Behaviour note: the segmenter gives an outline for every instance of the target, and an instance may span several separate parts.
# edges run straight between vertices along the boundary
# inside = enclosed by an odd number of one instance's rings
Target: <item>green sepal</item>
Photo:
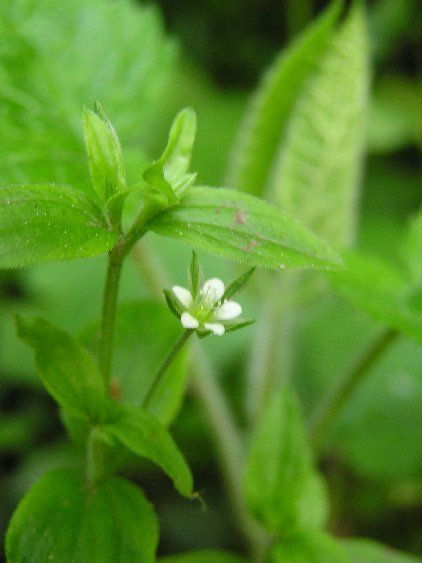
[[[253,267],[240,276],[232,282],[229,285],[226,289],[222,299],[222,301],[229,299],[234,296],[242,290],[243,290],[255,270],[255,267]]]
[[[192,250],[192,255],[190,263],[188,269],[188,281],[193,300],[195,301],[204,282],[204,273],[201,264],[200,264],[196,253]]]
[[[95,112],[85,108],[83,114],[84,137],[89,163],[90,172],[92,184],[101,201],[105,202],[114,194],[124,190],[126,186],[126,175],[121,146],[117,135],[114,129],[106,115],[102,106],[99,102],[96,102]]]
[[[251,325],[255,323],[255,319],[244,319],[246,320],[242,320],[231,322],[230,321],[226,324],[224,324],[225,328],[225,333],[233,332]]]
[[[181,316],[184,311],[184,309],[175,296],[171,290],[165,289],[163,290],[165,297],[166,301],[169,308],[176,318],[180,319]]]

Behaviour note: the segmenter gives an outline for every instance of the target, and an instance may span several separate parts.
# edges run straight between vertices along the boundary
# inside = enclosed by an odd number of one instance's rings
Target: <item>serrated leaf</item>
[[[288,48],[279,55],[263,79],[249,106],[239,133],[227,180],[227,184],[231,187],[257,194],[262,194],[266,186],[268,177],[277,148],[283,136],[288,118],[300,92],[314,69],[318,60],[328,47],[329,39],[340,12],[340,2],[333,2],[326,12]]]
[[[68,260],[95,256],[106,252],[113,247],[119,235],[109,230],[99,209],[82,193],[67,187],[52,185],[21,185],[21,186],[0,187],[0,268],[17,268],[28,264]]]
[[[333,538],[327,534],[320,532],[306,532],[308,533],[298,534],[281,542],[272,549],[269,560],[272,563],[351,563],[347,554],[340,544]]]
[[[50,472],[42,477],[29,491],[17,508],[10,523],[6,540],[6,550],[9,563],[44,563],[48,561],[100,561],[104,563],[154,563],[158,538],[158,523],[152,507],[140,490],[125,479],[114,477],[100,483],[89,496],[77,472],[66,469],[59,469]]]
[[[415,556],[394,550],[387,546],[372,540],[359,538],[349,538],[345,539],[337,540],[348,555],[351,563],[420,563],[420,558]]]
[[[275,394],[269,402],[258,425],[251,444],[247,460],[244,486],[247,503],[252,512],[270,531],[285,534],[304,529],[309,530],[324,527],[327,511],[327,502],[324,484],[312,466],[311,457],[297,403],[290,389],[286,386]]]
[[[149,146],[151,134],[156,130],[158,114],[170,77],[170,69],[175,53],[175,45],[166,38],[160,15],[155,6],[143,6],[130,0],[122,0],[117,3],[100,0],[63,0],[58,3],[53,0],[5,0],[0,7],[0,25],[2,32],[2,43],[0,53],[0,99],[2,110],[0,117],[0,149],[2,156],[0,163],[0,176],[3,182],[47,182],[70,183],[87,192],[92,192],[81,131],[81,113],[83,106],[90,107],[95,100],[102,100],[125,148],[126,163],[129,182],[133,183],[139,179],[139,160]]]
[[[362,160],[368,92],[368,43],[366,35],[365,14],[361,4],[357,2],[338,32],[333,36],[326,55],[321,59],[318,70],[300,96],[291,117],[285,139],[281,146],[272,181],[272,188],[275,200],[285,210],[336,248],[351,244],[354,238],[357,212],[356,208]]]
[[[411,284],[401,272],[378,258],[349,253],[345,258],[346,268],[343,272],[330,273],[330,280],[334,291],[351,302],[357,307],[367,313],[370,317],[383,324],[406,334],[422,344],[422,324],[421,309],[422,305],[421,290],[412,286]]]
[[[38,375],[47,390],[62,408],[78,417],[86,418],[94,422],[101,421],[105,413],[104,401],[106,395],[104,381],[95,362],[87,350],[83,347],[67,333],[55,327],[48,322],[40,318],[29,320],[17,317],[17,328],[19,337],[34,349]]]
[[[112,423],[102,426],[101,429],[105,434],[115,438],[131,451],[140,456],[151,460],[158,464],[172,480],[176,489],[184,496],[191,498],[193,493],[192,489],[193,483],[191,472],[182,455],[170,435],[154,416],[142,410],[122,405],[119,417]]]
[[[87,153],[92,184],[101,201],[105,201],[114,195],[124,190],[126,186],[126,175],[121,146],[116,132],[103,111],[102,106],[99,106],[99,114],[85,108],[83,115],[84,134]]]
[[[329,269],[341,266],[341,258],[322,241],[276,207],[254,196],[235,190],[221,188],[195,187],[187,193],[180,204],[164,211],[148,224],[149,229],[159,234],[180,240],[194,247],[251,265],[280,270],[303,267]]]

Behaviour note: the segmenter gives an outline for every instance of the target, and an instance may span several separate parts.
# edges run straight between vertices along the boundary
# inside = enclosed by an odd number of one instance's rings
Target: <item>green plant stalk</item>
[[[108,266],[105,287],[103,297],[102,316],[99,351],[99,364],[107,389],[110,381],[112,362],[114,334],[117,298],[123,260],[122,250],[122,246],[117,246],[110,251],[108,258]]]
[[[181,335],[172,348],[167,356],[164,360],[157,372],[149,389],[142,402],[142,408],[146,409],[148,406],[154,394],[162,380],[167,370],[173,362],[182,348],[192,335],[195,331],[194,330],[186,329]]]
[[[115,321],[118,291],[122,267],[124,260],[135,244],[145,234],[147,222],[161,209],[152,203],[143,207],[137,219],[132,227],[118,242],[108,255],[108,266],[105,287],[103,296],[102,315],[99,350],[99,364],[107,388],[109,387],[111,374],[113,353],[113,348]]]
[[[323,440],[332,424],[335,420],[340,412],[356,389],[362,382],[376,363],[388,348],[396,339],[400,333],[392,329],[388,329],[383,332],[362,355],[357,362],[355,366],[322,401],[312,418],[309,429],[311,438],[310,442],[317,452],[323,444]]]

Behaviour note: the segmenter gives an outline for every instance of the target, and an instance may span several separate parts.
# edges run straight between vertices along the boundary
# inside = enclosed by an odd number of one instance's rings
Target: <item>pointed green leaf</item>
[[[172,125],[167,146],[159,161],[163,167],[165,177],[169,183],[173,185],[177,184],[186,173],[189,168],[196,132],[196,115],[192,108],[184,108],[176,117]]]
[[[125,479],[114,477],[98,484],[93,492],[88,495],[84,484],[76,471],[65,469],[59,469],[50,472],[42,477],[29,491],[17,508],[10,523],[6,540],[6,550],[9,563],[44,563],[48,561],[66,562],[139,563],[154,563],[158,539],[158,523],[152,507],[141,491]]]
[[[275,394],[267,406],[252,441],[247,461],[245,480],[245,492],[248,505],[253,514],[271,531],[286,534],[296,530],[324,527],[327,510],[327,501],[323,482],[312,467],[310,449],[306,440],[305,432],[296,401],[290,389],[286,386]]]
[[[286,269],[304,267],[327,269],[341,266],[341,258],[323,242],[279,209],[263,200],[236,190],[220,188],[196,187],[188,192],[180,204],[164,211],[148,224],[148,228],[159,234],[178,239],[197,248],[255,266],[281,270]]]
[[[63,408],[78,417],[87,418],[96,423],[104,417],[105,386],[101,375],[96,364],[89,352],[68,334],[40,318],[26,319],[17,317],[17,328],[19,337],[34,349],[38,375],[47,390],[59,404]]]
[[[263,79],[249,106],[240,130],[227,181],[228,186],[255,194],[263,194],[277,148],[283,136],[288,118],[300,92],[314,69],[318,60],[328,47],[329,39],[340,12],[340,2],[334,2],[322,16],[289,47],[279,55]]]
[[[362,161],[368,93],[368,64],[369,52],[364,9],[360,3],[356,3],[347,18],[331,41],[326,55],[321,59],[318,70],[300,96],[291,117],[285,140],[282,144],[272,180],[274,198],[286,212],[290,214],[336,248],[350,244],[354,239],[357,212],[356,208]]]
[[[83,119],[85,144],[87,151],[92,184],[101,201],[106,201],[113,195],[125,189],[126,185],[126,175],[121,146],[117,135],[114,129],[106,115],[102,106],[97,101],[96,113],[88,109],[84,108]]]
[[[154,416],[142,410],[122,405],[119,418],[112,423],[101,427],[102,431],[115,438],[135,454],[153,461],[160,466],[163,470],[173,481],[175,487],[183,496],[192,497],[193,482],[191,472],[182,455],[170,435]]]
[[[21,185],[21,186],[0,187],[0,268],[17,268],[28,264],[59,261],[95,256],[106,252],[113,247],[119,235],[109,230],[99,209],[82,193],[67,187],[52,185]]]
[[[165,150],[159,160],[155,161],[144,173],[144,180],[167,198],[169,204],[173,204],[177,202],[180,195],[192,184],[195,179],[195,175],[187,174],[190,163],[196,130],[196,115],[192,109],[186,108],[177,115],[172,125],[169,135],[168,143]]]

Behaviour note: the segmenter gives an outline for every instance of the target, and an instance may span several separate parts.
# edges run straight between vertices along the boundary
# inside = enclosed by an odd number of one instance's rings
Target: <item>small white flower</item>
[[[225,290],[224,282],[217,278],[211,278],[204,283],[195,301],[192,295],[188,289],[178,286],[173,286],[172,291],[181,305],[185,309],[180,318],[182,326],[187,329],[201,329],[210,331],[214,334],[220,336],[224,334],[225,330],[224,321],[229,321],[236,318],[241,315],[242,311],[241,306],[237,302],[228,300],[221,303]]]
[[[189,309],[193,303],[193,299],[190,291],[187,289],[180,286],[173,286],[172,289],[173,292],[182,305],[187,309]]]
[[[195,329],[199,327],[199,321],[195,318],[188,312],[184,312],[181,316],[181,323],[184,328],[191,329]]]

